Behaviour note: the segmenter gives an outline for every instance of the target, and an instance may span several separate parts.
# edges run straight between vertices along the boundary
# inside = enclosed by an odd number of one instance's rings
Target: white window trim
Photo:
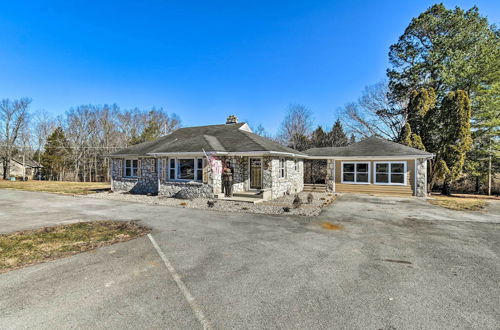
[[[397,185],[402,186],[407,185],[407,161],[380,161],[378,162],[374,162],[374,166],[373,170],[374,174],[374,184],[379,185]],[[404,183],[392,183],[391,180],[391,166],[389,166],[389,171],[387,172],[389,181],[388,183],[378,182],[377,183],[377,178],[376,174],[377,174],[376,170],[377,164],[392,164],[394,163],[403,163],[404,165],[403,178],[404,176]]]
[[[279,158],[279,162],[278,166],[279,176],[280,179],[284,179],[287,178],[286,162],[286,158]],[[281,162],[283,159],[283,167],[281,166]],[[283,168],[283,176],[281,176],[282,170]]]
[[[171,157],[167,160],[168,162],[166,179],[166,181],[173,182],[203,182],[203,171],[200,178],[197,177],[198,171],[198,159],[202,159],[202,170],[205,163],[205,161],[203,157]],[[178,164],[180,159],[187,160],[193,160],[194,162],[194,179],[179,179],[178,176]],[[173,179],[170,178],[171,162],[172,158],[174,161],[174,172],[175,178]]]
[[[138,178],[137,173],[138,173],[139,163],[139,159],[135,158],[129,158],[127,159],[123,159],[123,178],[129,178],[133,179]],[[134,160],[137,161],[137,166],[135,169],[135,171],[136,175],[127,176],[126,173],[127,166],[126,165],[127,161],[131,161],[132,162],[131,169],[131,173],[133,172],[132,169],[134,168],[133,166],[133,162]]]
[[[361,162],[342,161],[341,164],[341,183],[350,184],[360,184],[367,185],[371,184],[371,162],[359,161]],[[354,174],[354,178],[356,181],[356,173],[357,175],[356,169],[356,165],[359,164],[368,164],[368,173],[367,171],[368,177],[368,182],[358,182],[344,181],[344,164],[354,164]],[[350,173],[352,172],[347,172]],[[366,172],[361,172],[364,173]]]

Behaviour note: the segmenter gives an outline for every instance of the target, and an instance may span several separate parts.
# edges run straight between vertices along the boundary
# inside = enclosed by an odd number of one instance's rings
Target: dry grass
[[[48,192],[61,194],[84,195],[96,192],[97,190],[110,189],[110,183],[93,182],[89,182],[45,181],[16,181],[0,180],[0,188],[7,189],[12,189],[28,191]]]
[[[98,247],[125,241],[147,234],[150,230],[133,222],[107,221],[95,221],[93,222],[82,222],[73,224],[48,227],[32,230],[21,231],[10,234],[0,235],[0,273],[6,272],[18,268],[68,256],[94,249]]]
[[[428,200],[431,204],[440,206],[449,209],[463,211],[477,211],[483,209],[486,205],[486,200],[479,198],[469,198],[449,196],[433,195],[434,200]]]

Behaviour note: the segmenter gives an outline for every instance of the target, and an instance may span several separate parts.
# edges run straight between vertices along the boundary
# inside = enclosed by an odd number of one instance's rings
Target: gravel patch
[[[335,200],[337,194],[331,193],[324,193],[312,192],[313,198],[310,204],[307,200],[309,192],[302,192],[298,194],[302,202],[301,207],[294,207],[293,203],[295,195],[286,196],[273,200],[255,204],[241,201],[233,201],[203,198],[196,198],[192,200],[185,200],[161,196],[153,196],[139,195],[127,193],[111,193],[103,192],[87,195],[84,197],[92,198],[135,202],[156,205],[162,205],[185,208],[191,208],[230,212],[253,213],[261,214],[282,215],[316,216],[320,214],[322,207],[329,205]]]

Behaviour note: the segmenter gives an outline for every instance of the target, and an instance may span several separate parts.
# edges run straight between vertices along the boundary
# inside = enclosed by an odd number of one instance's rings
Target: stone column
[[[327,159],[327,166],[326,173],[327,171],[325,182],[327,191],[334,192],[335,192],[335,176],[334,169],[335,171],[334,162],[336,162],[332,159]]]
[[[423,158],[421,158],[416,160],[415,168],[416,174],[415,182],[416,190],[416,196],[419,197],[426,197],[427,195],[427,159]]]

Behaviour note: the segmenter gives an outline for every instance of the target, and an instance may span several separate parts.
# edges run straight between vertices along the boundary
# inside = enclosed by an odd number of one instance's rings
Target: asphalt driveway
[[[315,329],[349,328],[359,329],[456,328],[496,329],[500,323],[500,284],[500,217],[495,208],[479,213],[447,211],[420,200],[344,195],[315,219],[222,213],[28,192],[0,190],[0,232],[73,221],[102,219],[139,220],[153,228],[152,237],[174,270],[174,277],[148,236],[71,257],[29,267],[0,275],[0,329],[38,328],[108,328],[124,329],[143,328],[201,328],[202,324],[213,329],[258,328]],[[342,231],[326,231],[317,224],[324,219],[345,226]],[[193,300],[189,301],[176,280],[176,274]],[[206,323],[201,322],[195,311],[202,312]]]

